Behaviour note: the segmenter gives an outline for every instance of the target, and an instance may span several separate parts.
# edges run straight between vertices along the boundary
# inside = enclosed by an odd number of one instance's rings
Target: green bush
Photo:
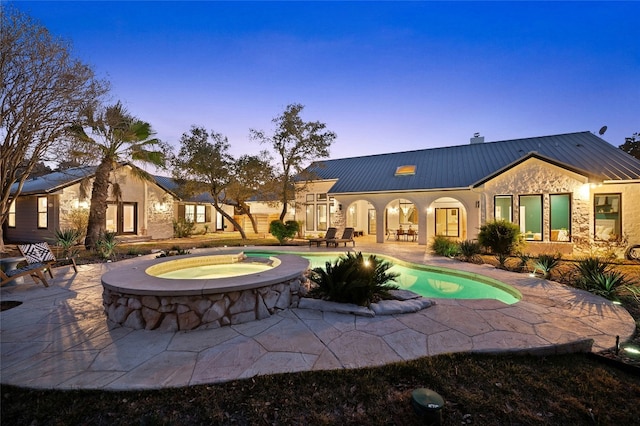
[[[520,244],[520,231],[518,225],[505,220],[498,220],[496,221],[488,222],[480,227],[478,236],[478,240],[481,246],[488,248],[495,254],[503,254],[508,255],[514,252]]]
[[[589,257],[579,261],[576,266],[577,278],[575,284],[578,287],[611,300],[618,300],[619,293],[623,290],[627,290],[637,298],[637,293],[631,282],[626,276],[619,272],[612,269],[610,265],[602,261],[596,257]]]
[[[113,259],[115,256],[115,250],[116,246],[120,243],[116,238],[116,233],[107,231],[101,234],[96,244],[96,248],[99,254],[105,259]]]
[[[519,262],[518,267],[521,272],[527,272],[529,268],[529,263],[531,259],[531,255],[521,252],[519,252],[516,254],[519,260]]]
[[[593,286],[596,280],[596,276],[603,274],[609,270],[610,268],[608,264],[602,261],[597,257],[589,257],[582,259],[577,263],[575,267],[577,275],[575,282],[576,287],[588,290],[589,288]]]
[[[389,291],[399,287],[389,283],[397,278],[399,274],[387,272],[393,265],[387,261],[371,255],[366,258],[360,253],[354,254],[350,252],[338,258],[334,263],[326,262],[325,268],[319,267],[313,269],[311,273],[311,280],[317,284],[308,295],[342,303],[351,303],[363,306],[367,306],[376,300],[389,298]]]
[[[177,220],[173,220],[173,224],[174,236],[176,238],[183,238],[188,237],[192,235],[196,224],[192,221],[185,220],[184,218],[180,218]]]
[[[62,248],[62,252],[61,257],[66,258],[72,257],[77,255],[78,251],[72,249],[77,244],[79,239],[81,236],[81,232],[77,229],[66,228],[64,229],[57,229],[55,232],[56,241],[57,245]]]
[[[481,253],[482,248],[480,244],[475,241],[466,240],[459,243],[459,250],[460,254],[466,261],[471,262],[477,259],[479,254]]]
[[[534,265],[534,273],[538,271],[542,272],[542,276],[544,279],[548,279],[552,270],[558,265],[561,258],[561,254],[554,255],[544,254],[540,254],[538,258]]]
[[[298,233],[299,229],[299,224],[297,221],[289,220],[284,223],[279,220],[275,220],[270,223],[269,232],[278,240],[281,245],[287,240],[292,238]]]
[[[460,252],[460,246],[457,242],[453,241],[446,237],[442,236],[435,236],[432,243],[431,248],[436,254],[442,256],[453,257],[457,256]]]

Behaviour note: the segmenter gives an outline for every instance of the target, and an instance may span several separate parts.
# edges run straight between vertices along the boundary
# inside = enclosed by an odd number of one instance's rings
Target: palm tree
[[[112,171],[121,163],[130,161],[154,165],[160,167],[165,167],[167,147],[159,139],[151,138],[153,132],[150,124],[140,120],[128,113],[121,103],[117,103],[100,110],[88,109],[81,115],[81,120],[68,130],[73,139],[73,145],[70,150],[71,157],[97,165],[92,188],[90,209],[85,244],[86,249],[96,249],[96,243],[105,230],[107,205],[110,185],[112,195],[119,199],[121,192],[118,184],[110,179]],[[150,180],[151,176],[146,172],[138,168],[132,168],[140,178]]]

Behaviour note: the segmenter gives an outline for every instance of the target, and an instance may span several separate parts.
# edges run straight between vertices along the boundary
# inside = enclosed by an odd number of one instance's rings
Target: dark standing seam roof
[[[602,180],[627,180],[640,179],[640,161],[589,132],[575,133],[429,149],[323,161],[312,164],[308,169],[320,179],[338,179],[329,193],[351,193],[464,188],[470,187],[526,157],[530,156],[533,152],[576,171],[582,171]],[[416,165],[416,174],[409,176],[394,176],[396,168],[404,165]]]
[[[52,193],[79,182],[85,178],[93,175],[96,170],[96,166],[86,166],[49,173],[49,174],[26,180],[21,191],[21,195],[28,195]],[[11,191],[13,193],[18,189],[17,183],[12,186]]]

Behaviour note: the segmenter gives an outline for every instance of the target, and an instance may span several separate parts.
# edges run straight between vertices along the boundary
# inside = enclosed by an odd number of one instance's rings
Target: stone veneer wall
[[[123,294],[105,288],[103,292],[103,303],[108,319],[127,328],[170,331],[215,328],[267,318],[278,311],[297,306],[299,301],[301,285],[307,280],[302,276],[293,280],[253,289],[225,293],[185,296],[162,296]]]

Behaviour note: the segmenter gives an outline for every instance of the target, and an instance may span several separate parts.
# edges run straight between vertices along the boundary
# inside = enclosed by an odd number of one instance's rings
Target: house
[[[589,132],[573,133],[484,143],[484,138],[476,136],[466,145],[330,160],[312,163],[307,170],[315,179],[299,183],[296,217],[303,218],[305,234],[322,234],[329,226],[352,227],[364,235],[374,235],[378,244],[398,237],[398,230],[411,228],[417,232],[417,244],[426,245],[435,236],[444,236],[459,240],[474,240],[481,225],[495,219],[505,219],[518,224],[531,252],[587,253],[594,247],[610,248],[620,253],[627,243],[640,244],[640,210],[635,206],[640,198],[640,161]]]
[[[235,231],[231,223],[227,223],[223,216],[213,208],[211,195],[206,193],[182,199],[176,193],[178,185],[172,178],[161,176],[152,176],[152,180],[142,180],[133,173],[133,164],[123,164],[113,172],[113,177],[120,185],[122,192],[119,201],[110,195],[106,217],[106,230],[128,239],[164,239],[174,237],[173,222],[181,220],[194,222],[194,232]],[[96,166],[85,166],[52,173],[27,180],[21,193],[11,205],[8,219],[4,226],[4,238],[8,241],[24,242],[55,241],[55,230],[67,228],[75,228],[74,217],[88,214],[92,180]],[[270,217],[279,212],[278,206],[271,207],[262,202],[253,202],[250,207],[257,212],[258,217],[266,216]],[[230,215],[234,216],[234,206],[222,205],[223,210]],[[244,221],[242,216],[235,216],[236,220],[244,227]],[[264,226],[261,221],[259,230],[263,230]],[[268,233],[268,223],[264,232]],[[82,191],[81,185],[88,190]]]
[[[96,166],[85,166],[52,173],[27,180],[24,185],[21,194],[11,203],[9,216],[4,229],[4,238],[8,241],[28,242],[47,241],[55,241],[55,230],[67,228],[75,228],[74,217],[88,215],[91,189]],[[174,215],[174,203],[178,202],[175,195],[155,182],[140,179],[132,172],[133,166],[125,163],[113,172],[113,178],[119,182],[122,192],[119,201],[110,195],[106,215],[106,229],[121,236],[157,238],[168,238],[173,236],[172,219]]]

